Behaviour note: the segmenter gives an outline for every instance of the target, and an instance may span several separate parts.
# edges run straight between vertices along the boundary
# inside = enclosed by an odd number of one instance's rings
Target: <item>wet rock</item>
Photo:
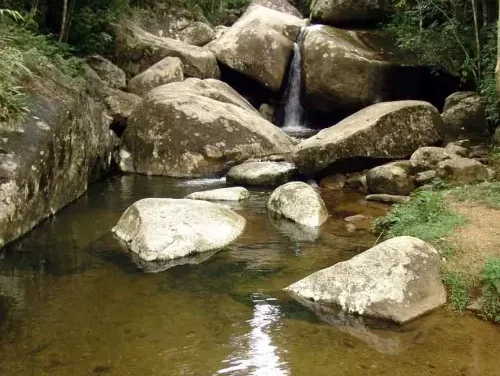
[[[210,26],[205,23],[201,22],[194,22],[180,32],[179,35],[180,40],[188,44],[198,46],[203,46],[215,39],[215,32]]]
[[[328,218],[328,212],[324,203],[320,196],[312,186],[302,182],[291,182],[277,188],[271,195],[267,203],[267,209],[271,212],[305,226],[312,227],[320,227]]]
[[[436,175],[440,178],[449,180],[454,182],[467,183],[472,183],[470,182],[485,180],[489,178],[488,170],[483,164],[475,160],[466,158],[453,158],[455,159],[450,159],[440,162],[436,171]]]
[[[347,223],[346,226],[349,231],[350,227],[354,226],[354,230],[362,229],[366,230],[370,229],[371,225],[371,219],[361,214],[356,215],[347,217],[344,219]]]
[[[438,128],[442,125],[442,121],[436,108],[427,102],[415,101],[398,101],[379,103],[368,107],[348,117],[336,125],[321,131],[316,135],[301,142],[293,151],[292,158],[301,172],[311,174],[321,170],[333,163],[342,159],[360,157],[387,159],[395,159],[408,157],[419,147],[434,143],[439,140]]]
[[[367,218],[365,215],[359,214],[358,215],[350,216],[345,218],[344,220],[347,222],[354,223],[361,222],[367,220]]]
[[[243,187],[231,187],[229,188],[223,188],[205,191],[199,192],[195,192],[190,194],[185,197],[187,199],[203,200],[212,201],[240,201],[248,199],[250,195],[249,191]]]
[[[320,187],[331,190],[342,190],[346,184],[346,178],[344,175],[340,174],[335,174],[337,175],[328,176],[322,179],[320,183]]]
[[[146,174],[179,177],[204,177],[224,174],[230,164],[240,163],[249,158],[290,152],[293,144],[290,138],[277,127],[263,119],[252,106],[225,83],[214,80],[202,80],[191,78],[183,82],[167,84],[152,90],[135,110],[129,120],[129,124],[122,138],[124,150],[131,155],[133,169],[124,171]]]
[[[454,143],[448,143],[445,148],[449,153],[459,155],[457,156],[464,157],[468,157],[469,152],[467,148],[460,146]]]
[[[460,96],[461,93],[452,94],[452,98],[448,97],[442,117],[444,122],[444,126],[441,132],[442,138],[446,141],[452,141],[467,138],[473,140],[483,140],[487,139],[489,134],[485,107],[480,96],[476,94],[471,96],[469,91],[465,96]]]
[[[20,123],[12,127],[3,124],[0,128],[0,247],[18,238],[29,231],[36,225],[85,193],[90,183],[103,177],[109,172],[116,138],[110,130],[111,118],[106,114],[106,109],[95,101],[79,87],[66,86],[66,77],[54,76],[52,71],[46,75],[42,68],[36,75],[30,79],[26,90],[31,94],[28,106],[30,112]]]
[[[392,0],[316,0],[311,3],[311,19],[320,23],[332,25],[358,25],[375,24],[388,16],[392,10]]]
[[[446,303],[446,291],[440,279],[440,255],[432,246],[417,238],[404,236],[388,240],[346,261],[315,273],[293,284],[285,289],[293,296],[327,306],[337,306],[346,312],[402,324],[406,323]]]
[[[145,70],[166,57],[177,57],[182,61],[184,74],[188,77],[207,78],[219,78],[220,72],[214,54],[205,48],[190,45],[177,40],[161,37],[147,32],[135,24],[128,22],[122,22],[116,28],[116,47],[117,63],[126,73],[129,77],[133,77]]]
[[[434,170],[430,170],[421,172],[415,174],[414,178],[415,182],[419,185],[423,185],[432,182],[436,176],[436,171]]]
[[[113,231],[118,237],[125,242],[130,250],[146,261],[172,260],[200,253],[222,249],[234,241],[242,234],[246,223],[245,219],[226,206],[204,201],[193,200],[149,198],[138,201],[128,208],[121,217]]]
[[[395,195],[409,195],[415,188],[412,177],[409,174],[407,169],[401,167],[395,162],[373,168],[366,175],[368,188],[371,193],[385,193]]]
[[[285,218],[278,216],[271,212],[268,214],[272,224],[277,228],[279,232],[286,236],[289,240],[296,242],[312,242],[316,241],[319,237],[320,228],[301,225],[297,223],[291,221]]]
[[[263,103],[259,108],[259,112],[263,118],[274,124],[275,122],[275,107],[269,104],[265,103]]]
[[[457,156],[448,150],[444,148],[436,147],[426,147],[428,146],[417,149],[410,158],[411,170],[414,173],[435,169],[441,161],[453,158]]]
[[[249,7],[241,19],[237,22],[218,39],[206,45],[216,56],[219,62],[259,83],[264,87],[275,93],[279,92],[284,79],[295,40],[303,23],[300,18],[262,6],[254,5]]]
[[[229,183],[236,184],[256,186],[276,186],[281,185],[290,181],[296,172],[296,168],[292,163],[284,162],[248,162],[231,168],[227,174],[226,178]]]
[[[106,85],[112,88],[117,89],[124,89],[126,86],[126,76],[124,71],[110,61],[99,55],[92,55],[86,58],[87,64],[94,70]]]
[[[173,82],[180,82],[184,80],[183,65],[181,60],[176,57],[168,57],[165,58],[131,79],[128,85],[129,91],[139,96],[143,96],[156,87]]]
[[[346,226],[346,230],[350,233],[354,233],[357,229],[356,225],[355,225],[351,223],[347,223]]]
[[[359,172],[361,173],[357,173],[349,174],[346,178],[346,183],[349,188],[363,192],[368,192],[368,189],[366,176],[366,172]]]
[[[410,196],[391,195],[389,194],[370,194],[372,195],[368,195],[364,198],[368,201],[372,201],[385,203],[390,204],[402,204],[406,203],[410,200]]]
[[[292,15],[299,18],[303,18],[303,17],[299,10],[292,5],[288,0],[252,0],[252,5],[259,5],[275,10]]]

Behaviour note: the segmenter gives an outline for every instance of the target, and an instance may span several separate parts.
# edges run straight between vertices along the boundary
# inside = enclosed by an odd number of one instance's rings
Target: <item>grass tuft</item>
[[[446,268],[442,268],[441,272],[441,276],[444,284],[447,286],[449,294],[449,303],[452,308],[453,309],[459,312],[463,312],[467,308],[469,300],[471,289],[471,284],[466,276],[456,271],[451,270]]]
[[[483,312],[485,317],[498,323],[500,323],[500,258],[492,258],[486,262],[485,266],[481,275],[481,277],[483,284]]]
[[[496,209],[500,209],[500,182],[486,182],[476,185],[468,185],[456,188],[450,191],[452,195],[459,201],[473,201],[491,208]]]

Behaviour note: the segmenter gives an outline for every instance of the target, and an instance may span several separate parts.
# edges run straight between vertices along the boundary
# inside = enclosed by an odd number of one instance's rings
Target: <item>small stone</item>
[[[344,187],[346,183],[346,178],[344,175],[340,174],[335,174],[337,175],[328,176],[322,179],[320,183],[320,187],[323,188],[331,190],[342,190]]]
[[[450,153],[455,154],[462,157],[467,157],[469,153],[469,152],[466,148],[459,146],[454,143],[450,143],[446,145],[445,149]]]
[[[436,171],[432,170],[428,170],[423,172],[417,173],[414,177],[415,182],[419,185],[421,185],[429,183],[436,177]]]
[[[352,189],[361,191],[362,192],[368,192],[367,180],[366,177],[366,172],[361,172],[363,173],[355,173],[348,176],[347,175],[346,182],[347,186]]]
[[[350,216],[345,218],[344,220],[347,222],[354,223],[366,220],[368,218],[364,215],[360,214],[352,216]]]
[[[410,196],[391,195],[389,194],[370,194],[372,195],[368,195],[364,198],[368,201],[373,201],[386,203],[391,204],[402,204],[406,203],[410,201]]]
[[[249,191],[243,187],[232,187],[228,188],[224,188],[192,193],[184,197],[187,199],[201,200],[214,201],[240,201],[248,199],[250,195]]]
[[[355,225],[351,223],[347,223],[346,226],[347,231],[350,233],[352,233],[356,231],[357,229]]]

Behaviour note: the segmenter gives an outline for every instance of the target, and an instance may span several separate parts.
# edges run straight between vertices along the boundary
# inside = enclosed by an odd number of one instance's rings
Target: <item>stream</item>
[[[186,264],[158,273],[144,273],[109,232],[125,209],[139,199],[147,197],[165,197],[180,198],[191,192],[225,186],[224,180],[185,181],[166,178],[127,175],[113,177],[92,185],[86,194],[17,242],[7,247],[0,255],[0,376],[154,375],[158,376],[197,375],[282,375],[313,376],[358,375],[423,376],[427,375],[460,376],[499,376],[500,328],[469,315],[460,316],[444,308],[402,327],[391,326],[341,314],[315,314],[293,300],[281,289],[315,271],[347,259],[372,246],[377,239],[366,229],[348,233],[343,219],[348,215],[362,214],[373,217],[385,214],[386,206],[366,202],[358,193],[326,191],[321,192],[332,218],[316,233],[304,233],[284,222],[272,222],[264,208],[269,191],[253,190],[249,201],[231,205],[248,220],[245,232],[234,244],[200,264]]]

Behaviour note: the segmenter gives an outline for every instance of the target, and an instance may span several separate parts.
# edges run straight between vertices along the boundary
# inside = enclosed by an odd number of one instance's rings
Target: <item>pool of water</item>
[[[236,243],[200,264],[186,264],[158,273],[146,273],[137,266],[110,233],[123,211],[136,200],[147,197],[181,197],[193,191],[224,186],[224,180],[183,181],[139,176],[120,176],[94,184],[85,195],[19,241],[3,251],[0,261],[0,376],[156,375],[299,375],[405,375],[457,375],[500,376],[500,328],[470,316],[460,316],[443,309],[403,327],[394,327],[336,313],[313,313],[295,302],[281,291],[284,287],[313,272],[346,259],[373,245],[376,240],[366,229],[348,233],[343,218],[355,214],[376,216],[385,212],[385,207],[368,203],[354,193],[322,193],[332,217],[317,233],[303,232],[287,223],[270,220],[265,209],[266,191],[253,191],[250,201],[235,205],[235,209],[247,219],[247,229]]]

